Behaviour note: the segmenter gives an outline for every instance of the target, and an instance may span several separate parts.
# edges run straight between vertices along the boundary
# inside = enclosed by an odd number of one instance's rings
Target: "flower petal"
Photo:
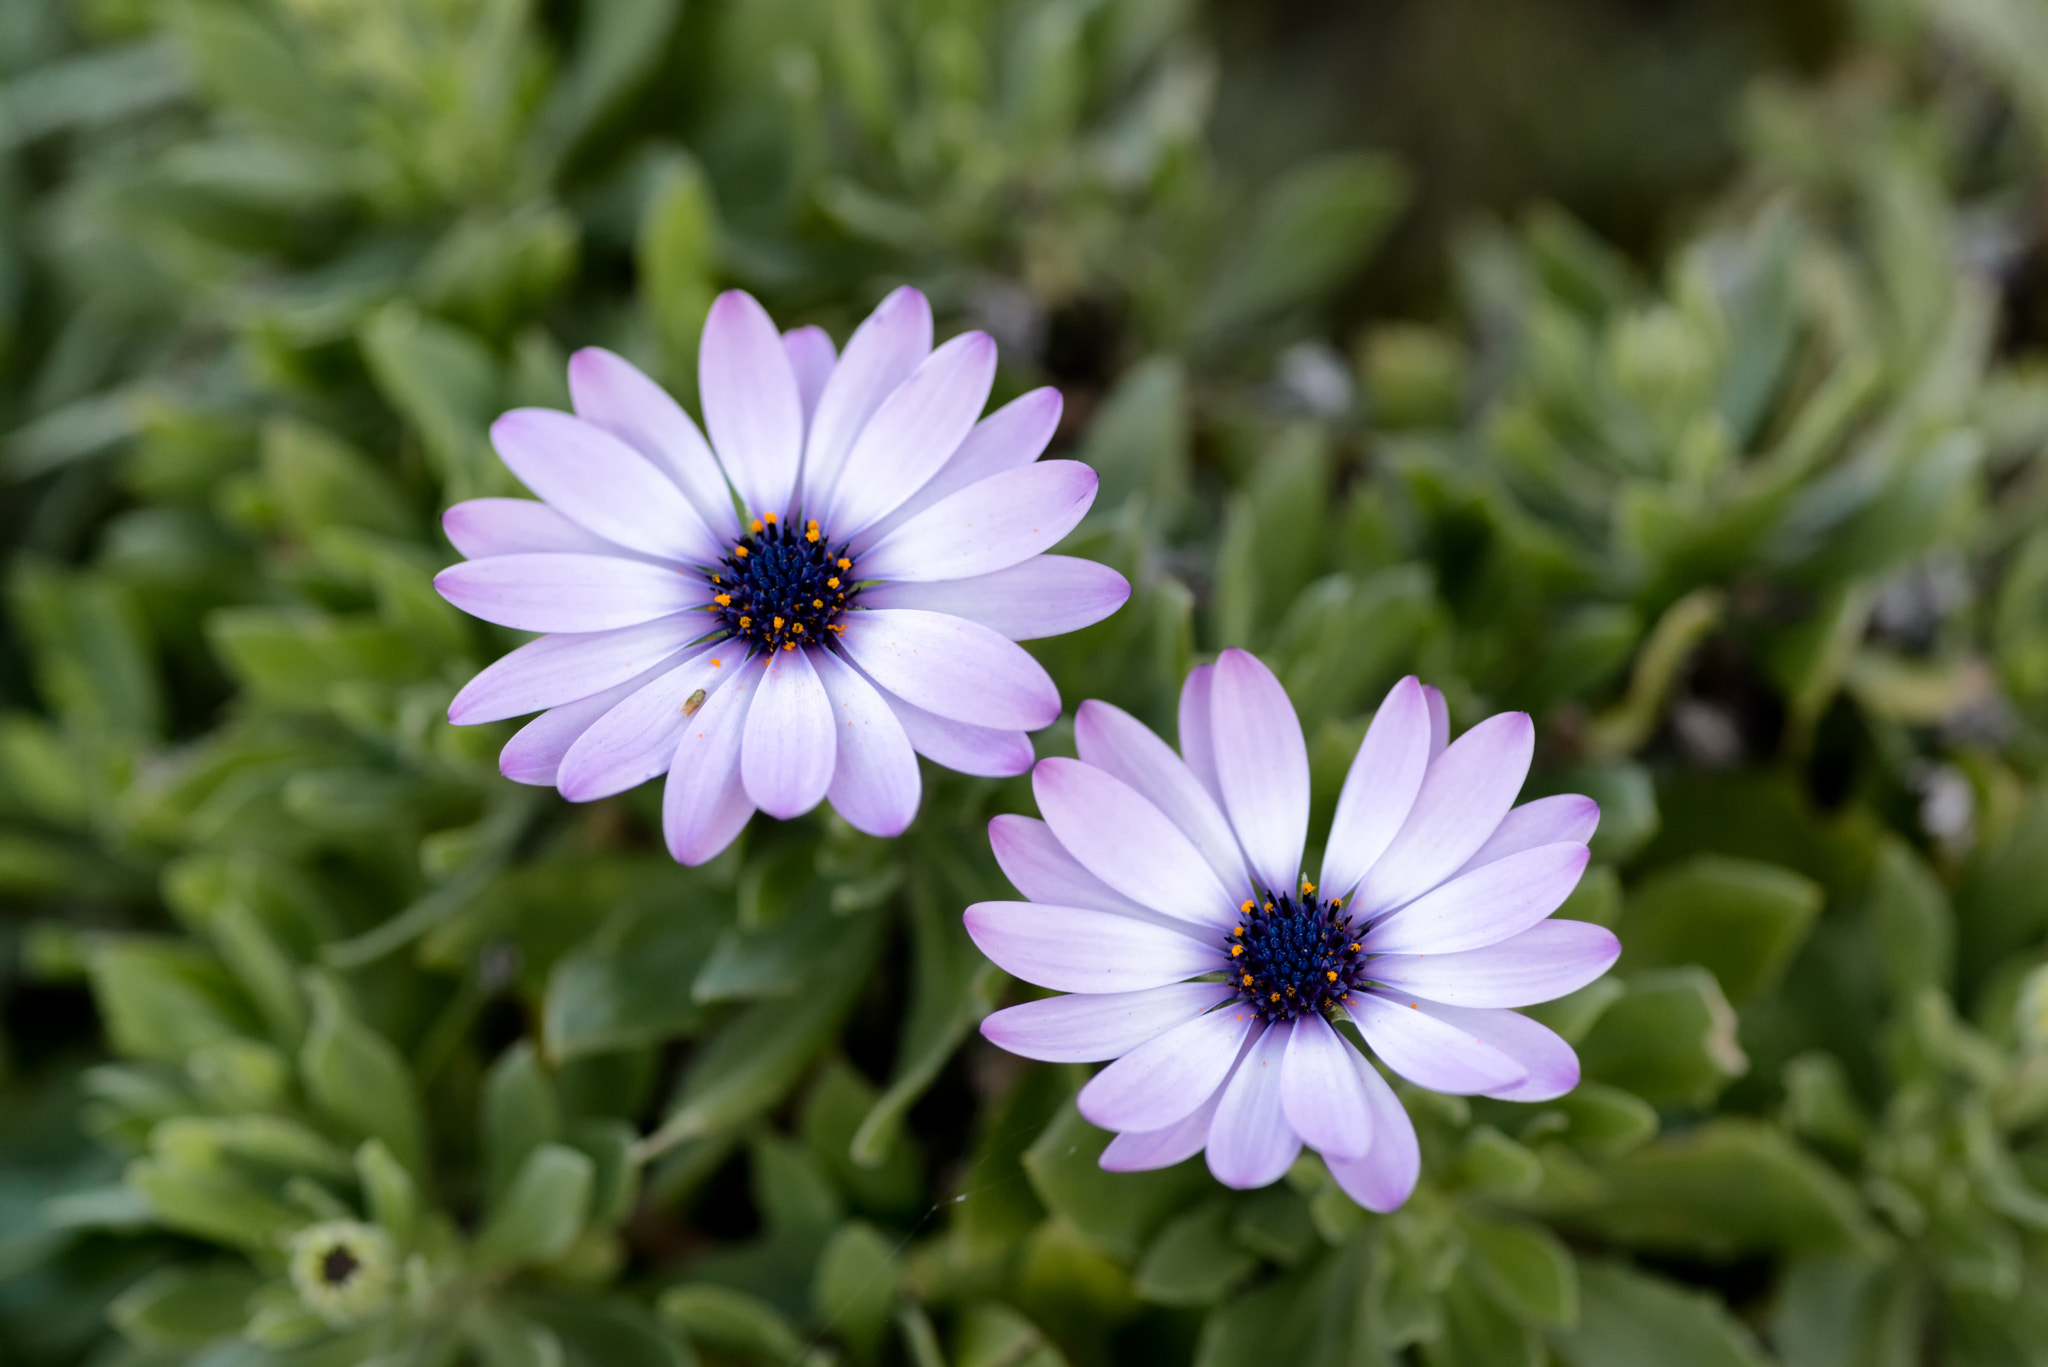
[[[565,553],[620,556],[625,550],[585,530],[549,506],[534,499],[493,497],[467,500],[452,506],[443,514],[442,523],[447,538],[464,557],[472,560],[527,553]]]
[[[580,526],[617,545],[671,561],[705,564],[717,558],[718,544],[700,516],[676,485],[636,450],[608,432],[573,415],[545,409],[529,408],[510,411],[491,424],[491,440],[502,461],[526,487]]]
[[[1533,752],[1533,727],[1525,713],[1505,713],[1491,717],[1470,729],[1431,763],[1400,833],[1367,875],[1353,902],[1355,909],[1372,915],[1398,907],[1431,889],[1465,865],[1500,824],[1525,779]]]
[[[1353,1051],[1352,1055],[1371,1108],[1373,1120],[1373,1143],[1362,1159],[1326,1158],[1327,1166],[1343,1190],[1366,1209],[1384,1214],[1399,1208],[1412,1193],[1419,1177],[1420,1162],[1419,1145],[1413,1123],[1395,1093],[1369,1061]]]
[[[996,344],[984,334],[970,331],[935,349],[876,409],[851,446],[825,508],[837,537],[852,536],[895,508],[931,478],[962,443],[986,404],[996,368]]]
[[[697,576],[634,559],[594,555],[542,553],[507,555],[463,562],[440,571],[433,584],[442,597],[471,616],[526,631],[587,633],[632,626],[708,603],[707,586]]]
[[[1248,1006],[1238,1005],[1201,1014],[1152,1037],[1124,1053],[1082,1087],[1077,1097],[1077,1107],[1088,1122],[1110,1130],[1152,1131],[1165,1128],[1186,1117],[1226,1080],[1247,1035],[1259,1027],[1257,1016]]]
[[[1016,565],[1051,548],[1078,524],[1094,500],[1099,480],[1092,468],[1078,462],[1056,460],[1037,462],[993,476],[944,499],[904,523],[864,553],[857,564],[861,576],[898,582],[926,582],[979,576]]]
[[[765,664],[760,658],[751,659],[697,711],[679,741],[664,792],[662,827],[671,856],[684,865],[703,864],[724,850],[739,833],[754,811],[741,782],[740,761],[745,724]]]
[[[876,544],[898,526],[946,498],[996,474],[1030,464],[1041,455],[1057,430],[1063,402],[1057,389],[1046,387],[1022,395],[976,424],[937,473],[903,503],[868,527],[856,541],[863,546]]]
[[[447,711],[451,724],[468,725],[501,720],[557,706],[605,690],[669,660],[704,632],[702,616],[689,612],[607,632],[551,634],[521,646],[484,669],[460,690]]]
[[[750,295],[734,289],[719,296],[708,313],[699,352],[701,402],[712,444],[731,483],[755,517],[769,511],[790,512],[803,442],[803,410],[796,378],[779,335],[765,310]]]
[[[1525,1067],[1471,1031],[1420,1009],[1420,1004],[1405,999],[1399,1003],[1372,990],[1348,994],[1345,1003],[1370,1047],[1394,1071],[1420,1086],[1444,1093],[1462,1095],[1486,1093],[1518,1084],[1528,1076]]]
[[[749,799],[757,808],[778,819],[787,820],[813,809],[825,796],[837,764],[837,726],[834,710],[811,662],[809,650],[776,650],[769,654],[758,694],[749,710],[743,742],[741,776]]]
[[[1192,774],[1221,806],[1223,799],[1216,768],[1211,720],[1212,695],[1215,669],[1214,665],[1201,665],[1190,671],[1180,695],[1177,721],[1179,748]]]
[[[1161,1130],[1117,1134],[1105,1148],[1098,1161],[1103,1170],[1111,1172],[1135,1172],[1167,1167],[1185,1160],[1203,1149],[1223,1092],[1220,1085],[1186,1118]]]
[[[915,751],[945,768],[979,777],[1011,777],[1028,771],[1036,757],[1029,736],[1020,731],[983,727],[938,716],[878,687],[878,691],[901,724]]]
[[[1269,1026],[1240,1062],[1225,1088],[1211,1127],[1206,1157],[1212,1175],[1229,1187],[1246,1189],[1267,1185],[1283,1176],[1302,1149],[1302,1138],[1287,1121],[1281,1098],[1284,1061],[1293,1031],[1288,1024]]]
[[[1432,762],[1445,751],[1449,743],[1449,717],[1447,703],[1441,691],[1432,686],[1425,686],[1424,690],[1431,726],[1431,739],[1430,758]]]
[[[963,915],[969,935],[986,956],[1012,975],[1059,992],[1121,992],[1161,986],[1216,969],[1221,958],[1217,950],[1191,936],[1160,925],[1104,911],[1020,902],[982,902],[969,907]]]
[[[1146,918],[1148,910],[1116,892],[1081,865],[1056,838],[1044,820],[1013,814],[1002,814],[991,819],[988,829],[992,850],[1006,877],[1024,897],[1034,902],[1099,909]]]
[[[797,381],[800,403],[807,427],[813,419],[820,397],[836,365],[836,352],[830,337],[823,329],[813,325],[785,331],[782,335],[783,346]]]
[[[1531,927],[1557,909],[1576,886],[1588,860],[1587,846],[1562,842],[1511,855],[1457,877],[1372,925],[1361,942],[1373,954],[1446,954],[1493,945]]]
[[[1580,988],[1605,973],[1620,955],[1620,944],[1612,932],[1595,924],[1569,920],[1542,920],[1527,930],[1485,947],[1452,953],[1423,955],[1389,954],[1371,960],[1371,977],[1396,990],[1443,1003],[1479,1007],[1519,1007],[1552,1000]]]
[[[1510,810],[1490,837],[1459,871],[1465,872],[1508,855],[1547,844],[1568,842],[1587,843],[1597,828],[1600,813],[1596,801],[1580,795],[1565,794],[1533,800]]]
[[[1301,868],[1310,800],[1308,759],[1300,723],[1282,685],[1265,665],[1243,650],[1228,649],[1218,658],[1212,690],[1210,727],[1223,803],[1252,871],[1271,893],[1293,893]]]
[[[1130,584],[1118,572],[1094,561],[1057,555],[1039,555],[1014,566],[975,577],[926,583],[906,582],[876,585],[862,591],[862,604],[872,608],[905,608],[939,612],[981,624],[1014,641],[1061,635],[1094,624],[1116,611],[1131,596]]]
[[[932,322],[930,307],[922,293],[908,286],[892,291],[856,329],[818,397],[806,439],[803,478],[808,515],[823,517],[831,505],[849,450],[884,400],[910,377],[931,352]]]
[[[701,647],[687,660],[621,701],[588,727],[562,759],[557,784],[566,800],[583,803],[624,792],[670,769],[679,739],[692,718],[728,678],[738,673],[742,661],[737,650],[723,651],[718,647]],[[693,708],[689,701],[700,689],[705,694]]]
[[[562,761],[577,739],[593,724],[614,707],[657,678],[671,666],[664,664],[597,694],[549,709],[517,732],[501,750],[499,770],[508,780],[539,786],[555,786]]]
[[[696,423],[660,385],[621,357],[594,346],[577,351],[568,362],[570,392],[577,416],[615,436],[649,460],[680,488],[716,540],[736,537],[739,525],[726,478]]]
[[[902,725],[879,692],[846,663],[828,651],[812,652],[811,661],[826,691],[835,721],[837,764],[827,794],[833,806],[847,822],[866,834],[887,837],[899,835],[916,815],[921,795],[921,776],[915,753]]]
[[[1422,1001],[1419,1010],[1486,1042],[1527,1070],[1523,1080],[1490,1090],[1485,1094],[1504,1101],[1529,1102],[1549,1101],[1574,1089],[1580,1080],[1580,1064],[1571,1046],[1549,1028],[1513,1010],[1461,1007]]]
[[[1080,760],[1120,780],[1153,804],[1199,850],[1229,894],[1249,890],[1245,863],[1227,817],[1177,753],[1134,717],[1112,705],[1092,699],[1083,702],[1076,712],[1075,741]]]
[[[1051,757],[1039,763],[1033,773],[1033,789],[1042,815],[1061,844],[1092,874],[1131,900],[1201,926],[1223,928],[1235,923],[1237,902],[1192,842],[1164,813],[1123,781],[1082,761]]]
[[[1410,812],[1430,759],[1431,731],[1429,708],[1424,688],[1413,675],[1396,684],[1379,708],[1351,765],[1340,794],[1321,868],[1321,894],[1326,897],[1348,897],[1393,841]]]
[[[999,1047],[1023,1057],[1050,1062],[1096,1062],[1117,1058],[1202,1014],[1233,994],[1225,984],[1192,982],[1175,984],[1128,993],[1068,994],[1025,1003],[994,1012],[981,1022],[981,1034]]]
[[[884,609],[846,613],[840,640],[845,653],[884,689],[925,710],[947,718],[997,730],[1035,730],[1050,724],[1061,712],[1057,688],[1040,664],[1015,644],[983,626],[943,614],[907,609]]]
[[[1354,1060],[1355,1051],[1320,1014],[1308,1013],[1296,1019],[1283,1064],[1280,1092],[1282,1107],[1290,1125],[1308,1145],[1331,1157],[1358,1158],[1367,1153],[1373,1138],[1371,1107]]]

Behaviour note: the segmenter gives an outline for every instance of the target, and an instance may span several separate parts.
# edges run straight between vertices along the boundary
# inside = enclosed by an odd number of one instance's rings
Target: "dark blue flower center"
[[[839,620],[857,594],[845,543],[833,546],[812,519],[801,531],[772,513],[750,523],[749,530],[713,571],[714,610],[729,633],[767,651],[821,644],[841,629]]]
[[[1304,884],[1300,895],[1265,895],[1243,903],[1238,924],[1224,937],[1232,974],[1240,995],[1267,1022],[1287,1021],[1337,1002],[1364,983],[1366,955],[1341,908],[1341,899],[1325,901],[1314,898],[1312,885]]]

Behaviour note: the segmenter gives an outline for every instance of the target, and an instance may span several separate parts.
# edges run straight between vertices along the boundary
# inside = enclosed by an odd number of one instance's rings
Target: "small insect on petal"
[[[692,716],[700,709],[706,699],[706,690],[700,687],[688,696],[680,709],[683,715],[687,717]]]

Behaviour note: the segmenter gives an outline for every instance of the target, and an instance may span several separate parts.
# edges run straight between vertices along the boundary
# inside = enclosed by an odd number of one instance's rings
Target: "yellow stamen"
[[[1339,975],[1334,971],[1326,971],[1326,976],[1327,980],[1333,983],[1337,981]]]
[[[1304,877],[1301,879],[1301,889],[1303,895],[1309,895],[1314,893],[1316,886]]]
[[[1242,983],[1246,986],[1251,986],[1254,982],[1253,976],[1247,973],[1242,976]]]
[[[837,589],[840,585],[840,581],[838,577],[833,577],[827,580],[828,588]]]
[[[742,629],[748,628],[751,624],[751,618],[743,615],[740,619],[739,624]]]
[[[765,518],[768,524],[774,525],[777,521],[777,514],[770,512],[765,514]]]
[[[1240,909],[1242,913],[1248,914],[1253,911],[1255,904],[1252,900],[1248,899],[1242,905]]]
[[[804,629],[803,624],[799,623],[794,625],[792,629],[795,633],[802,633]]]
[[[743,558],[749,554],[748,549],[743,546],[736,546],[735,551],[736,555]]]
[[[1237,957],[1242,955],[1244,951],[1244,946],[1240,944],[1231,946],[1231,953],[1232,957]]]
[[[814,609],[824,607],[822,600],[814,598],[812,604]]]
[[[851,565],[850,559],[846,558],[841,558],[836,562],[839,569],[844,570],[850,569]]]
[[[1241,937],[1244,933],[1244,926],[1240,924],[1235,927],[1233,931],[1233,935]]]
[[[761,520],[755,519],[750,524],[750,530],[758,534],[764,530],[764,525]]]
[[[1358,943],[1355,942],[1348,945],[1348,950],[1355,953],[1359,951],[1360,947]]]
[[[773,617],[773,628],[779,631],[785,624],[784,619],[779,616]]]
[[[731,595],[722,593],[715,596],[714,601],[722,607],[731,605]]]
[[[792,641],[785,643],[783,647],[785,651],[793,651],[796,647],[796,643]]]

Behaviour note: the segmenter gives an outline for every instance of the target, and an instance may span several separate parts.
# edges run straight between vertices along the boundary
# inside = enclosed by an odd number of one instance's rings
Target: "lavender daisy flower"
[[[1015,641],[1067,632],[1104,618],[1128,598],[1128,583],[1101,564],[1043,553],[1077,524],[1096,496],[1096,474],[1075,461],[1038,461],[1060,418],[1060,395],[1046,387],[981,418],[997,366],[994,342],[974,331],[934,349],[927,299],[907,287],[886,298],[838,354],[817,327],[780,334],[756,300],[735,290],[716,300],[703,331],[699,377],[709,443],[678,403],[633,366],[601,348],[577,352],[568,370],[575,413],[517,409],[493,424],[492,441],[507,465],[540,500],[480,498],[450,508],[443,525],[466,561],[440,573],[435,586],[451,603],[484,620],[545,635],[486,668],[455,697],[449,720],[470,725],[541,711],[501,752],[502,772],[582,802],[618,793],[665,772],[664,831],[679,861],[700,864],[730,844],[756,809],[786,820],[827,799],[855,828],[884,837],[902,832],[921,801],[917,754],[971,775],[1021,774],[1034,758],[1026,732],[1047,726],[1062,710],[1053,680]]]
[[[1003,815],[990,824],[997,860],[1028,901],[980,903],[964,913],[969,932],[987,956],[1020,979],[1067,993],[994,1012],[981,1026],[989,1040],[1023,1057],[1062,1062],[1114,1061],[1080,1091],[1081,1114],[1116,1134],[1100,1161],[1110,1171],[1164,1167],[1204,1150],[1218,1180],[1245,1189],[1279,1179],[1306,1144],[1320,1150],[1338,1183],[1366,1208],[1389,1212],[1407,1199],[1420,1171],[1416,1133],[1389,1084],[1334,1023],[1349,1018],[1385,1066],[1426,1089],[1523,1101],[1550,1100],[1577,1085],[1578,1059],[1561,1037],[1511,1009],[1561,996],[1599,977],[1616,959],[1620,945],[1602,926],[1549,918],[1581,877],[1599,809],[1584,796],[1559,796],[1513,806],[1531,761],[1533,730],[1526,713],[1497,714],[1450,743],[1443,697],[1411,676],[1395,686],[1377,714],[1347,774],[1317,880],[1302,875],[1310,797],[1308,757],[1299,723],[1279,681],[1253,656],[1233,649],[1189,676],[1180,703],[1181,754],[1121,710],[1089,700],[1076,717],[1077,759],[1045,759],[1032,776],[1043,820]]]

